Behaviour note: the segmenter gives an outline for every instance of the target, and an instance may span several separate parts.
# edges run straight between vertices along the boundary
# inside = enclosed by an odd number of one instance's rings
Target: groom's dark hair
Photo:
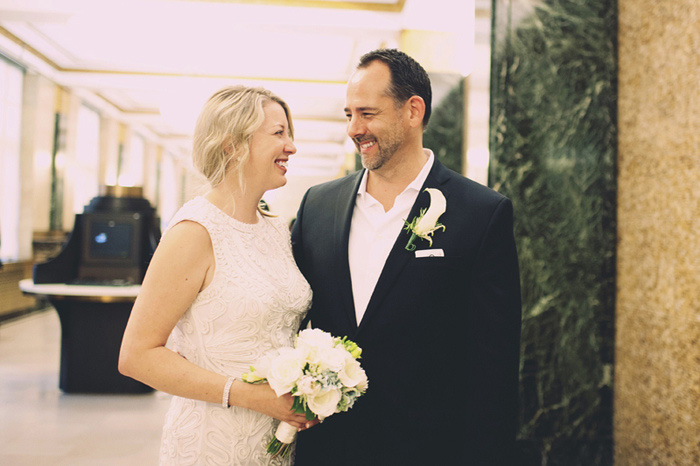
[[[402,104],[415,95],[421,97],[425,103],[425,113],[423,119],[423,128],[427,126],[431,113],[431,107],[432,93],[430,79],[424,68],[410,56],[396,49],[379,49],[367,53],[361,56],[357,69],[367,68],[373,61],[380,61],[389,67],[391,78],[391,83],[388,90],[389,94],[395,101],[397,105]]]

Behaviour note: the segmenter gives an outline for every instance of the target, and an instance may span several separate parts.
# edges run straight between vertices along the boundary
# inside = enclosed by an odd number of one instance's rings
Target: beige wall
[[[619,174],[617,315],[616,322],[615,465],[700,465],[700,5],[697,0],[619,0]]]
[[[55,84],[38,74],[27,72],[24,80],[23,103],[21,127],[22,129],[21,158],[23,162],[22,179],[22,213],[24,217],[32,216],[31,222],[24,222],[25,228],[20,234],[20,239],[31,245],[31,231],[49,231],[49,216],[51,196],[51,161],[54,139],[55,113],[58,89]],[[32,254],[26,254],[20,258],[29,259]]]

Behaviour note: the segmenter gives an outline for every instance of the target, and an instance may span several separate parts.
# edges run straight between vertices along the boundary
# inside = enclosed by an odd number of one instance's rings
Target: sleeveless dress
[[[288,228],[280,219],[258,216],[257,224],[246,224],[233,219],[203,197],[197,197],[184,205],[171,221],[164,234],[176,224],[184,220],[195,221],[206,228],[211,238],[215,260],[215,270],[212,281],[197,297],[175,326],[168,345],[188,360],[210,371],[239,378],[258,359],[271,350],[292,345],[302,319],[310,306],[312,293],[308,284],[294,262]],[[294,457],[272,459],[266,451],[267,442],[273,437],[279,421],[258,412],[234,406],[225,409],[220,403],[211,403],[174,396],[166,417],[160,451],[160,465],[291,465]]]

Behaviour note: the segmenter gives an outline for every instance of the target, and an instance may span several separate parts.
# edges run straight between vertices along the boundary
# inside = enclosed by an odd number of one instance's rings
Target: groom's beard
[[[404,135],[398,125],[391,127],[391,131],[381,138],[373,137],[372,136],[359,138],[353,138],[360,156],[363,167],[368,170],[376,170],[382,167],[388,161],[389,161],[398,150],[402,144],[404,139]],[[360,146],[363,142],[374,139],[378,148],[377,154],[372,157],[365,156],[360,150]]]

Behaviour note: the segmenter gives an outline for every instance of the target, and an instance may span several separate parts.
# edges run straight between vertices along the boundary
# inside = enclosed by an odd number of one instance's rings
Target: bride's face
[[[268,190],[277,188],[286,184],[287,164],[290,156],[297,151],[291,139],[287,117],[282,106],[275,102],[268,102],[263,108],[265,119],[262,125],[252,136],[250,147],[250,156],[243,170],[244,177],[246,184],[249,188],[262,193]]]

